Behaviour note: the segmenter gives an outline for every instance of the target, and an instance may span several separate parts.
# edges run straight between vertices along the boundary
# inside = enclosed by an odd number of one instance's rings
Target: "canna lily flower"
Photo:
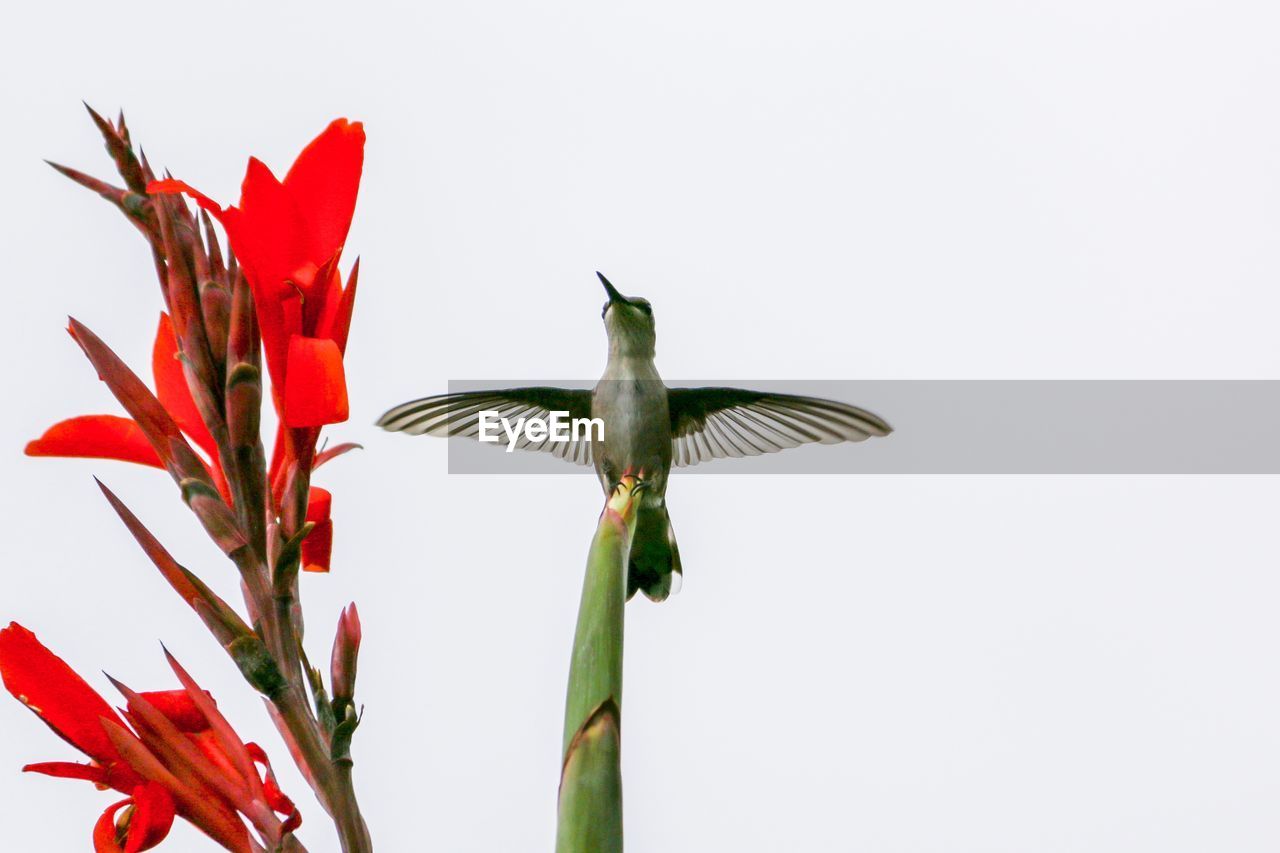
[[[133,853],[154,847],[166,838],[176,816],[184,818],[230,851],[262,849],[252,840],[241,816],[248,819],[269,849],[277,849],[302,820],[294,804],[280,792],[264,753],[254,744],[242,743],[210,698],[170,656],[169,661],[184,689],[137,694],[117,682],[128,708],[118,715],[96,691],[25,628],[14,622],[0,632],[0,675],[6,688],[56,733],[91,759],[87,764],[60,761],[29,764],[23,770],[63,778],[81,779],[126,794],[126,798],[108,806],[92,830],[96,853]]]
[[[103,493],[151,561],[261,694],[302,774],[330,814],[347,850],[370,850],[368,835],[350,784],[350,740],[359,720],[351,697],[360,629],[352,608],[334,645],[342,702],[326,698],[322,678],[302,657],[298,570],[328,571],[332,540],[331,495],[310,483],[315,468],[358,445],[317,446],[322,426],[347,418],[344,357],[359,262],[344,287],[338,268],[358,189],[365,140],[360,125],[338,120],[308,146],[281,182],[258,161],[251,161],[239,206],[224,209],[177,181],[159,181],[120,121],[111,123],[90,110],[126,187],[115,187],[67,167],[56,170],[114,203],[149,241],[165,310],[152,350],[155,392],[91,330],[72,318],[68,330],[128,416],[87,416],[60,422],[26,447],[29,455],[110,458],[161,468],[177,483],[182,498],[239,573],[250,623],[169,553],[131,511],[100,482]],[[231,851],[306,853],[292,832],[301,822],[295,805],[281,794],[263,750],[240,739],[205,692],[169,657],[182,689],[140,694],[113,680],[126,705],[116,710],[23,627],[13,624],[0,632],[0,681],[88,761],[31,764],[25,770],[88,781],[126,796],[105,809],[92,831],[98,853],[148,850],[164,840],[179,816]],[[268,466],[261,432],[264,373],[268,374],[279,428]],[[192,211],[177,191],[196,196],[200,211]],[[212,213],[223,225],[227,240],[219,240]],[[318,704],[308,712],[306,687]]]
[[[113,415],[83,415],[56,423],[39,438],[28,443],[24,452],[29,456],[97,458],[125,461],[160,468],[165,467],[143,430],[134,419]],[[221,493],[227,497],[226,481],[220,466],[218,447],[198,410],[188,386],[179,355],[178,343],[168,314],[161,312],[152,354],[152,366],[157,399],[184,434],[204,452],[205,458],[201,460]]]
[[[153,181],[146,187],[149,193],[185,193],[221,222],[252,289],[277,408],[288,428],[307,428],[345,421],[349,413],[343,360],[355,297],[358,261],[345,288],[337,267],[352,220],[362,169],[365,137],[362,124],[338,118],[304,149],[281,181],[259,160],[251,157],[243,182],[239,205],[225,208],[184,182],[172,179]]]

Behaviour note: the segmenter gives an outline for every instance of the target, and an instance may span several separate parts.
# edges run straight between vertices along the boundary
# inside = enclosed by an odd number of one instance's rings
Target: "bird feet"
[[[642,478],[643,472],[633,473],[629,470],[614,484],[606,500],[605,513],[614,515],[620,523],[628,523],[634,519],[639,506],[639,496],[649,488],[649,483]]]
[[[633,496],[650,487],[644,476],[645,472],[643,468],[637,470],[630,466],[623,473],[621,477],[613,486],[610,492],[611,498],[617,496],[621,490],[629,490]]]

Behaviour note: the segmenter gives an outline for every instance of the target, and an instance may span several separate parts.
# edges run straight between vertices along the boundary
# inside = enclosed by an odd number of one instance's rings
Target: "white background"
[[[187,564],[233,595],[232,577],[160,473],[115,463],[25,459],[21,446],[62,416],[118,410],[62,328],[72,312],[144,369],[160,303],[145,247],[122,216],[40,164],[44,156],[108,176],[111,167],[78,100],[126,113],[152,160],[223,200],[234,200],[246,157],[256,153],[282,173],[301,146],[338,114],[367,122],[367,171],[347,258],[365,257],[349,360],[353,418],[331,435],[367,445],[317,478],[336,494],[334,574],[304,579],[313,655],[325,658],[338,607],[357,599],[367,631],[358,694],[368,711],[354,746],[362,801],[381,851],[539,851],[552,847],[563,691],[584,557],[601,497],[590,477],[449,478],[443,442],[380,434],[370,424],[385,407],[462,377],[594,376],[604,363],[597,267],[657,308],[660,368],[672,378],[1278,378],[1280,138],[1276,7],[1259,2],[755,3],[28,4],[7,13],[0,56],[3,261],[0,615],[23,622],[109,695],[102,668],[140,690],[173,687],[159,651],[162,638],[213,693],[244,735],[261,740],[282,769],[288,762],[255,697],[135,548],[89,479],[99,473]],[[698,851],[1275,851],[1280,844],[1280,585],[1275,556],[1280,491],[1274,478],[687,478],[674,480],[669,497],[688,575],[682,595],[661,607],[638,600],[628,610],[624,748],[629,851]],[[77,757],[16,702],[0,696],[0,785],[5,850],[83,850],[109,792],[17,772],[23,762]],[[334,850],[321,811],[291,768],[282,781],[305,811],[304,839],[313,851]],[[1212,413],[1190,411],[1173,429],[1192,441],[1214,441]],[[184,827],[168,843],[178,851],[208,846]]]

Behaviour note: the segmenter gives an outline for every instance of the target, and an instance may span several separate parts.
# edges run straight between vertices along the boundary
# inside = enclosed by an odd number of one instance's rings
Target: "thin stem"
[[[337,763],[335,768],[337,777],[339,796],[334,804],[334,820],[339,829],[344,850],[372,851],[372,844],[367,827],[359,810],[352,779],[352,766],[349,758]]]
[[[259,620],[262,639],[274,658],[279,662],[280,648],[280,637],[274,621],[271,617],[270,605],[272,598],[268,574],[263,561],[258,558],[251,545],[240,549],[230,556],[243,580]]]
[[[305,696],[305,674],[302,668],[300,652],[300,641],[293,620],[294,595],[290,592],[277,590],[273,598],[275,623],[280,636],[281,652],[278,662],[282,671],[290,685]],[[314,723],[315,719],[311,712],[309,703],[305,703],[308,718]]]
[[[326,810],[332,813],[333,809],[328,794],[333,788],[334,769],[328,754],[328,748],[315,724],[304,695],[293,685],[288,685],[271,700],[297,748],[316,787],[316,792]]]
[[[334,821],[344,853],[371,853],[372,845],[357,802],[351,779],[349,758],[336,762],[331,755],[328,738],[314,714],[307,696],[306,680],[300,653],[300,641],[293,617],[295,584],[290,584],[282,591],[273,592],[266,580],[269,571],[267,565],[254,559],[251,549],[247,548],[237,554],[237,564],[253,599],[266,602],[259,609],[263,639],[286,682],[279,692],[269,698],[298,750],[308,778],[312,781],[317,796]]]

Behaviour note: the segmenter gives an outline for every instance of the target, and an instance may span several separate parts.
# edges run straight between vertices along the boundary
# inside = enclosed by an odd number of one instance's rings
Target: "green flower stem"
[[[628,556],[635,525],[635,499],[642,487],[628,476],[606,503],[589,553],[575,637],[567,692],[556,853],[619,853],[623,850],[620,757],[620,718],[622,679],[624,620]]]

